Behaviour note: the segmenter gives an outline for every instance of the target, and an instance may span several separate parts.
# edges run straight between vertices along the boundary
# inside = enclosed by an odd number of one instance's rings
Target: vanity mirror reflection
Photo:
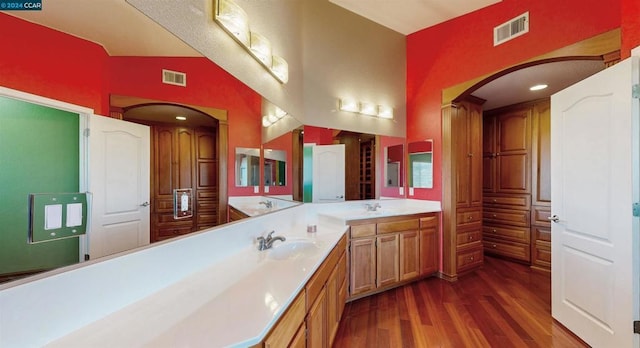
[[[409,178],[409,187],[416,188],[433,188],[433,140],[426,140],[424,141],[413,142],[408,144],[408,148],[409,158],[408,162]]]
[[[258,186],[260,185],[260,149],[256,148],[251,148],[237,147],[235,151],[235,184],[237,187]]]
[[[286,159],[287,155],[286,151],[282,150],[269,149],[265,148],[264,151],[264,186],[286,186],[287,170]]]
[[[385,161],[385,173],[384,187],[400,187],[403,185],[404,165],[404,144],[399,144],[397,145],[389,146],[385,147],[384,151]]]

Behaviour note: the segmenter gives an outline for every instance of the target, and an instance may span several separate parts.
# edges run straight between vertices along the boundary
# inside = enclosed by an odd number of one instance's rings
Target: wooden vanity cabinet
[[[243,212],[231,206],[229,206],[229,222],[237,221],[246,218],[250,217],[249,216]]]
[[[438,268],[438,251],[439,213],[430,213],[406,216],[386,217],[373,219],[350,221],[349,246],[350,273],[349,298],[354,299],[388,289],[436,272]]]
[[[345,235],[330,253],[267,336],[257,347],[273,348],[290,347],[330,347],[336,334],[346,301],[346,252],[347,239]]]

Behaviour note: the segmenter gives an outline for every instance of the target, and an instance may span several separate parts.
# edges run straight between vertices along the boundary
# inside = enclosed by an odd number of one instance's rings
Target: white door
[[[337,202],[345,200],[345,148],[344,144],[338,144],[336,145],[329,145],[313,146],[312,151],[312,155],[313,161],[312,166],[313,170],[312,191],[312,202]]]
[[[552,226],[552,316],[593,347],[639,347],[638,335],[634,335],[632,322],[639,319],[638,218],[633,216],[632,203],[638,201],[638,118],[639,110],[638,99],[632,99],[632,85],[638,83],[638,60],[628,59],[552,96],[551,101],[551,154]]]
[[[90,130],[89,141],[89,190],[92,194],[91,228],[89,238],[89,250],[91,259],[113,254],[149,244],[150,240],[150,209],[149,205],[150,175],[150,131],[148,126],[128,122],[101,116],[91,116],[89,123]]]

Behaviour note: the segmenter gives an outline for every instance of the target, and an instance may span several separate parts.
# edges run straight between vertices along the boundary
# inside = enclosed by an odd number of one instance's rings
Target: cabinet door
[[[531,132],[531,108],[527,108],[500,115],[496,119],[497,154],[496,192],[511,193],[530,193],[530,161],[529,157]]]
[[[323,348],[328,346],[327,337],[327,312],[326,291],[323,289],[314,302],[308,312],[306,322],[308,332],[307,341],[307,347],[312,348],[314,347]]]
[[[438,241],[439,223],[438,215],[434,214],[434,215],[420,219],[420,269],[421,267],[420,275],[427,275],[438,271],[438,263],[439,259],[438,255],[439,245]]]
[[[495,183],[496,163],[495,158],[496,154],[495,133],[495,117],[489,116],[484,116],[483,119],[482,137],[483,145],[483,162],[482,166],[483,172],[483,192],[495,192]]]
[[[377,287],[382,287],[393,284],[399,281],[399,234],[389,234],[391,235],[377,236],[377,279],[376,283]]]
[[[350,295],[352,296],[375,289],[376,285],[375,279],[376,273],[376,240],[374,236],[370,238],[363,238],[351,240],[350,251]]]
[[[468,131],[468,151],[470,155],[469,160],[469,171],[468,178],[470,182],[469,187],[469,202],[470,206],[482,206],[482,174],[483,169],[482,148],[483,144],[482,137],[482,110],[480,105],[470,103],[468,119],[469,125],[467,129]]]
[[[339,291],[339,287],[342,283],[338,281],[338,264],[332,272],[329,277],[326,284],[326,292],[327,314],[327,323],[328,343],[332,342],[334,338],[338,328],[339,318],[338,320]]]
[[[291,348],[305,348],[306,346],[306,325],[303,321],[303,323],[290,343],[288,347]]]
[[[420,260],[419,256],[420,254],[419,235],[418,231],[407,231],[399,234],[400,242],[399,240],[400,248],[399,258],[400,264],[400,280],[406,280],[418,277],[420,273]]]

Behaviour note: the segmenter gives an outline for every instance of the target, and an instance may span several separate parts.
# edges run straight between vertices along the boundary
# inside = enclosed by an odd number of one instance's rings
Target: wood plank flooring
[[[548,274],[531,271],[528,266],[486,256],[483,269],[461,277],[457,282],[449,282],[434,277],[348,303],[334,342],[334,347],[534,347],[588,347],[551,317],[551,297],[550,278]]]

